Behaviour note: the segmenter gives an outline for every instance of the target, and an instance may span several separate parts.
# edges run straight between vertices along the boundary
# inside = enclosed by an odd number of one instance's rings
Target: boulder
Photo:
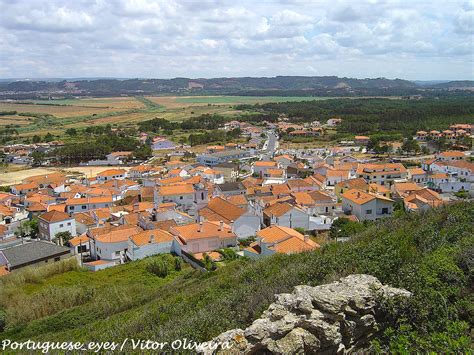
[[[384,285],[376,278],[370,275],[356,274],[342,278],[338,281],[314,287],[302,285],[295,287],[293,293],[280,294],[275,296],[276,300],[265,312],[246,329],[234,329],[221,334],[208,343],[227,345],[206,350],[206,342],[200,352],[204,354],[234,354],[259,353],[288,354],[309,354],[313,353],[338,354],[363,350],[375,333],[382,330],[384,315],[381,308],[381,303],[387,299],[397,297],[411,297],[410,292]]]

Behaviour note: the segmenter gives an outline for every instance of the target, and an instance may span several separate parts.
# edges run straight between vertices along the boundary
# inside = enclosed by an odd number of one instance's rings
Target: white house
[[[260,217],[253,213],[253,212],[237,206],[226,200],[220,197],[215,197],[209,201],[208,205],[198,211],[198,221],[202,222],[206,220],[218,222],[222,221],[230,226],[232,230],[237,236],[240,239],[255,235],[255,234],[260,228]]]
[[[356,216],[360,221],[367,220],[374,220],[385,217],[391,216],[393,210],[394,202],[392,199],[372,193],[368,193],[357,189],[351,189],[342,194],[342,205],[344,213],[349,213]]]
[[[300,208],[292,205],[286,202],[281,203],[276,203],[268,207],[263,210],[263,224],[267,226],[274,225],[278,225],[291,228],[302,228],[308,231],[309,227],[309,215],[304,211]]]
[[[100,182],[112,180],[117,179],[124,179],[128,176],[126,170],[122,169],[108,169],[97,174],[97,180]]]
[[[90,253],[92,258],[96,260],[101,260],[109,262],[109,266],[120,264],[125,262],[126,252],[129,246],[129,237],[142,231],[142,229],[136,226],[124,225],[125,226],[96,228],[89,230],[87,234],[91,241]]]
[[[52,210],[43,214],[38,217],[38,222],[39,238],[45,240],[52,241],[56,239],[56,234],[62,232],[69,232],[73,237],[77,235],[76,232],[76,223],[75,219],[68,214],[64,212]]]
[[[313,241],[307,236],[303,235],[295,230],[290,228],[277,225],[272,225],[258,232],[257,233],[257,241],[244,250],[244,256],[252,258],[257,258],[271,255],[277,253],[292,254],[312,250],[319,248],[319,245]]]
[[[188,225],[172,227],[169,232],[174,235],[177,242],[175,252],[180,256],[182,251],[189,253],[201,253],[208,252],[223,248],[234,247],[237,245],[237,235],[233,233],[231,227],[220,222],[205,221]]]
[[[155,229],[157,230],[147,230],[133,235],[129,237],[126,255],[129,259],[133,261],[157,254],[170,253],[173,251],[173,244],[175,240],[172,234],[163,230]]]

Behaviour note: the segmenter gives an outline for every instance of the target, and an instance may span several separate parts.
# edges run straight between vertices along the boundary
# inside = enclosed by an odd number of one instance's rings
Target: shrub
[[[182,261],[180,257],[176,257],[175,259],[174,257],[174,267],[176,271],[180,271],[182,268]]]
[[[162,260],[153,260],[146,266],[146,270],[151,273],[156,275],[157,276],[162,278],[166,277],[169,273],[168,264],[166,261]]]

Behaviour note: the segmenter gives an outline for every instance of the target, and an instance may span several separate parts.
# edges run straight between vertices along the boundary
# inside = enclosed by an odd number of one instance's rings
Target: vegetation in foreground
[[[93,297],[86,303],[64,308],[58,312],[13,326],[8,325],[0,337],[13,339],[70,340],[92,341],[130,338],[166,341],[183,338],[204,341],[228,329],[248,326],[274,299],[274,294],[291,291],[294,286],[300,284],[317,285],[353,273],[366,273],[376,276],[384,283],[408,289],[414,295],[406,303],[396,308],[386,306],[390,314],[388,330],[379,336],[372,346],[374,351],[413,352],[466,353],[470,351],[469,331],[473,323],[473,301],[472,297],[474,241],[474,203],[461,203],[419,214],[405,214],[366,226],[348,243],[329,243],[318,251],[292,255],[277,255],[258,261],[243,260],[229,261],[226,267],[204,274],[184,269],[163,279],[149,273],[143,265],[147,260],[92,274],[84,273],[93,285],[97,279],[105,292],[100,297]],[[27,280],[14,286],[23,293],[28,292],[32,300],[50,287],[57,288],[51,295],[55,298],[67,295],[58,291],[78,287],[75,276],[82,275],[83,271],[69,271],[48,278],[38,285]],[[146,285],[146,297],[142,297],[142,283]],[[135,275],[140,275],[139,282],[134,282]]]

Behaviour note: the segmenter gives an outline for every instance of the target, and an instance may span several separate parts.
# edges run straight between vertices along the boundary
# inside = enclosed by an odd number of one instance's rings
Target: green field
[[[177,97],[175,101],[183,103],[198,103],[221,104],[255,104],[259,103],[280,102],[296,102],[305,101],[322,100],[331,99],[331,97],[321,97],[299,96],[292,97],[288,96],[197,96],[193,97],[182,97],[184,98]]]

